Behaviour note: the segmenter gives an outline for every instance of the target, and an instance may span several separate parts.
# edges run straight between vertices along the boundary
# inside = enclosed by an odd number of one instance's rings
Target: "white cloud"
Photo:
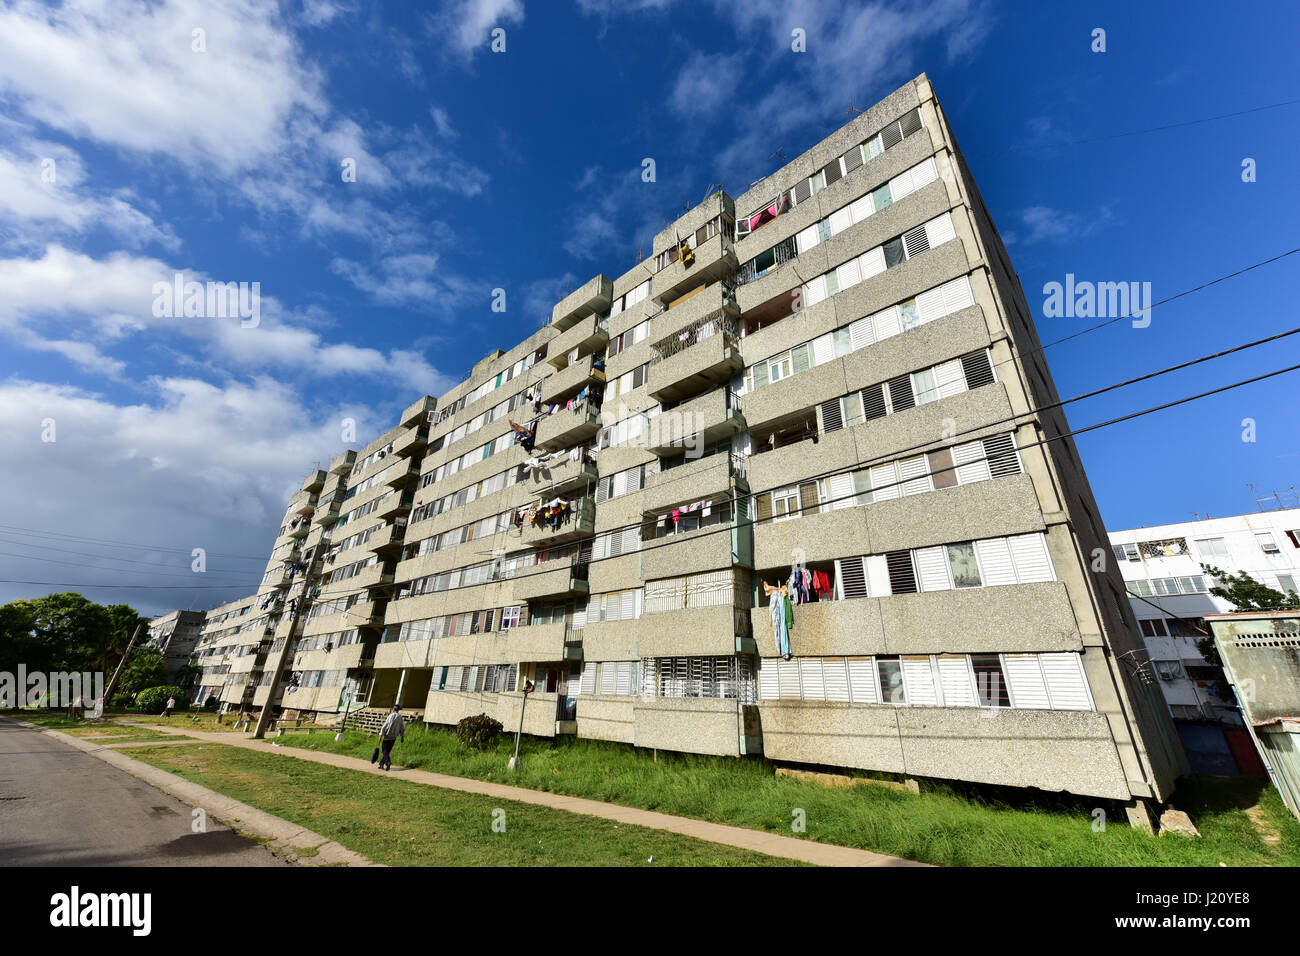
[[[673,110],[684,116],[712,116],[731,99],[744,72],[744,59],[741,54],[712,54],[696,53],[688,60],[679,73],[669,97],[669,104]]]
[[[525,12],[522,0],[447,0],[439,11],[429,19],[429,33],[448,35],[452,52],[467,58],[478,52],[487,52],[490,32],[495,27],[503,27],[524,22]]]
[[[1005,240],[1007,245],[1029,245],[1046,242],[1071,242],[1090,237],[1099,229],[1115,221],[1115,216],[1110,206],[1103,206],[1094,214],[1086,216],[1036,204],[1020,211],[1018,218],[1021,228],[1008,229]]]

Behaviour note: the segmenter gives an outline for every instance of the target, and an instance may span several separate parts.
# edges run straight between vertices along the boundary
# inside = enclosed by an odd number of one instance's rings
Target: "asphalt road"
[[[208,818],[205,833],[191,833],[192,808],[171,796],[102,761],[48,736],[0,719],[0,866],[288,866],[261,845]]]

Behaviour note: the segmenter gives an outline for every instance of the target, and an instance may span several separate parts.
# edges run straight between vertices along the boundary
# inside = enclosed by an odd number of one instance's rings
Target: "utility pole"
[[[143,627],[144,622],[140,622],[137,626],[119,663],[110,681],[103,698],[103,710],[107,711],[108,703],[112,697],[122,671],[134,645]]]
[[[515,753],[508,763],[508,769],[515,770],[519,769],[519,754],[520,742],[524,718],[524,713],[528,695],[533,691],[535,686],[533,681],[526,681],[523,687],[523,696],[521,702],[521,708],[519,726],[516,736],[516,742]]]

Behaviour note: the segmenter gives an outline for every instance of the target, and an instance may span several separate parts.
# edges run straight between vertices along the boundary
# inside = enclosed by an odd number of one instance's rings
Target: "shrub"
[[[181,687],[164,685],[145,689],[138,693],[136,700],[138,710],[147,714],[161,714],[165,708],[168,698],[176,698],[176,711],[183,711],[186,707],[188,698],[185,691]]]
[[[134,710],[133,697],[129,694],[118,694],[111,699],[109,710],[116,711],[122,712]]]
[[[501,723],[485,714],[481,714],[461,719],[456,725],[455,732],[461,744],[480,750],[486,750],[495,743],[503,728]]]

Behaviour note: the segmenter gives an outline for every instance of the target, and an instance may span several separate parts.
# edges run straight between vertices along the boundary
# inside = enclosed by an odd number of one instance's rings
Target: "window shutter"
[[[797,234],[795,238],[796,248],[800,255],[819,244],[821,240],[818,226],[815,224],[808,227]]]
[[[851,172],[863,165],[862,145],[858,145],[847,151],[842,157],[846,173]]]
[[[983,460],[985,452],[983,442],[975,441],[956,446],[952,449],[953,459],[957,466],[956,474],[960,484],[967,484],[979,481],[988,480],[991,476],[988,462]]]
[[[921,129],[922,125],[919,107],[908,112],[898,121],[900,129],[900,133],[903,138]]]
[[[868,657],[846,658],[850,688],[851,700],[856,703],[879,703],[878,686],[872,659]]]
[[[917,589],[916,575],[913,565],[911,552],[907,550],[901,550],[885,554],[890,584],[891,594],[915,593]]]
[[[599,693],[602,695],[611,695],[616,693],[617,682],[617,668],[615,664],[610,662],[604,662],[600,664],[599,673]]]
[[[859,258],[859,262],[862,279],[864,280],[885,271],[887,267],[883,247],[876,247],[862,254]]]
[[[624,696],[632,694],[634,690],[636,662],[618,662],[616,672],[616,678],[615,693]]]
[[[1022,470],[1021,463],[1016,450],[1013,437],[1010,433],[989,437],[983,440],[983,447],[990,473],[994,477],[1001,477],[1020,474]]]
[[[802,698],[808,700],[825,700],[825,694],[822,663],[820,658],[797,658],[802,688]]]
[[[927,453],[931,482],[936,490],[953,487],[959,484],[953,461],[951,449],[942,449],[934,452]]]
[[[766,492],[755,496],[757,518],[760,522],[769,521],[772,517],[772,499],[770,493]]]
[[[1048,581],[1055,580],[1043,533],[1024,534],[1007,538],[1018,580],[1021,583]]]
[[[851,507],[857,504],[854,494],[853,476],[849,472],[833,476],[829,480],[829,485],[831,505],[833,510]]]
[[[977,706],[974,690],[973,678],[970,665],[965,655],[938,655],[937,660],[944,706],[953,707],[972,707]]]
[[[799,699],[801,695],[800,674],[799,660],[782,660],[778,659],[775,667],[778,681],[780,697],[786,699]]]
[[[792,201],[795,204],[805,201],[811,197],[812,192],[810,180],[806,179],[797,184],[792,193]]]
[[[914,167],[910,171],[913,191],[917,190],[937,179],[937,168],[933,156]]]
[[[848,326],[850,349],[856,351],[873,343],[875,339],[871,318],[865,317],[854,322]]]
[[[909,169],[892,178],[889,182],[891,197],[895,202],[900,200],[914,191],[913,170]]]
[[[916,302],[919,324],[924,324],[948,314],[942,287],[921,293],[916,296]]]
[[[881,131],[882,145],[886,150],[899,143],[903,139],[898,122],[894,122]]]
[[[798,373],[806,371],[812,367],[812,349],[810,345],[806,343],[792,348],[792,365],[793,373]]]
[[[890,404],[894,413],[914,407],[915,403],[910,376],[904,375],[890,381],[889,386]]]
[[[832,432],[843,427],[839,399],[834,399],[821,403],[822,428],[823,432]]]
[[[966,390],[964,367],[958,360],[942,363],[934,369],[938,398],[946,398],[960,393]]]
[[[829,218],[829,227],[832,235],[835,235],[843,231],[853,224],[851,208],[846,206],[839,209],[832,213]]]
[[[579,694],[591,694],[595,693],[597,664],[594,662],[585,662],[581,678],[579,690]]]
[[[822,674],[825,700],[849,702],[850,696],[848,675],[845,658],[836,657],[822,659]]]
[[[928,656],[913,656],[901,658],[901,668],[903,677],[905,699],[909,705],[926,706],[937,706],[938,703],[933,672]]]
[[[862,560],[859,556],[837,560],[839,580],[844,599],[868,597],[868,592]]]
[[[900,475],[903,481],[902,490],[903,494],[907,496],[925,493],[932,490],[931,480],[928,474],[928,463],[925,455],[921,455],[900,461],[899,466]]]
[[[898,484],[897,467],[894,463],[889,463],[872,467],[869,471],[873,502],[895,499],[902,496],[902,487]]]
[[[945,213],[924,225],[929,248],[933,248],[956,237],[950,213]]]
[[[866,194],[855,201],[848,206],[852,223],[859,223],[868,217],[873,214],[874,210],[870,193]]]
[[[773,661],[769,659],[768,661],[759,663],[758,684],[759,697],[763,700],[779,699],[780,692],[777,669]]]
[[[1074,653],[1040,653],[1039,660],[1053,709],[1091,711],[1093,706],[1082,665],[1081,655]]]
[[[620,615],[622,620],[631,620],[636,617],[635,608],[636,590],[624,590],[620,596]]]
[[[825,185],[828,187],[842,178],[843,174],[838,157],[822,169],[825,175]]]
[[[864,420],[869,421],[883,417],[887,414],[883,385],[877,384],[863,389],[861,392]]]
[[[968,276],[963,276],[940,287],[945,304],[945,314],[950,314],[974,304],[973,295]]]
[[[1051,705],[1043,679],[1037,656],[1032,654],[1003,654],[1002,659],[1003,670],[1010,694],[1012,706],[1019,709],[1049,709]]]
[[[930,245],[924,224],[904,234],[903,241],[908,258],[912,258],[929,249]]]
[[[814,366],[819,366],[834,359],[834,336],[830,332],[814,340],[812,344],[812,362]]]
[[[1017,583],[1015,570],[1007,540],[1003,538],[978,540],[974,544],[985,587]]]
[[[920,580],[920,590],[924,592],[950,590],[952,586],[945,548],[941,547],[920,548],[916,552],[916,564]]]
[[[890,583],[888,563],[886,555],[873,555],[863,558],[863,563],[866,570],[867,583],[869,595],[875,597],[890,595]]]
[[[994,382],[994,377],[987,351],[981,350],[962,357],[961,361],[967,388],[972,390],[978,387]]]
[[[802,515],[816,514],[819,510],[819,496],[817,482],[804,482],[799,485],[799,496]]]

